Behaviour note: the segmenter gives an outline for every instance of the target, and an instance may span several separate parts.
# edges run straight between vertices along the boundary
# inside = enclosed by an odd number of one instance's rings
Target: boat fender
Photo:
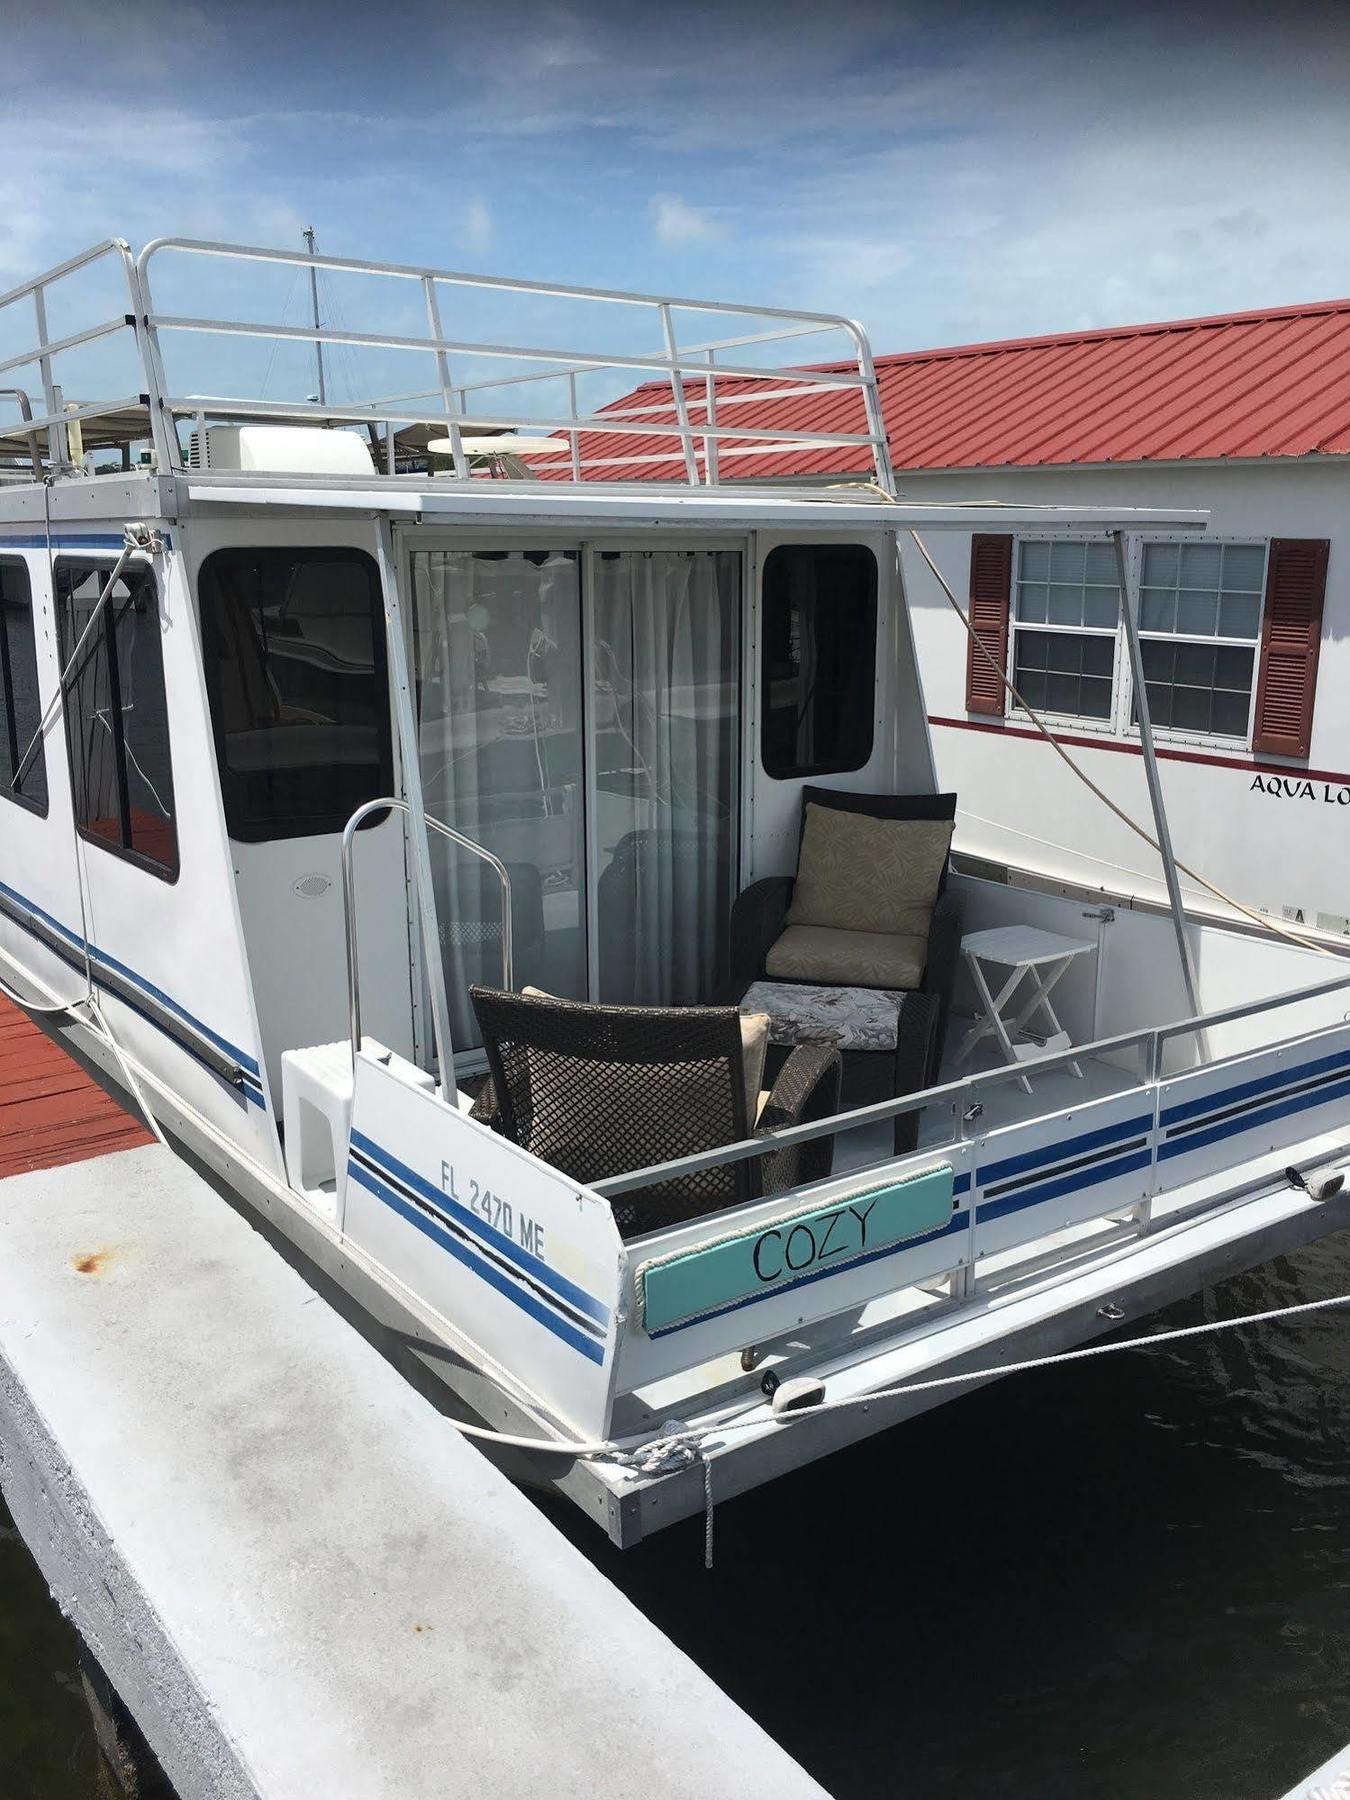
[[[777,1417],[790,1413],[812,1409],[825,1401],[825,1383],[816,1378],[802,1376],[780,1382],[773,1391],[771,1402],[773,1415]]]
[[[1325,1202],[1340,1193],[1345,1184],[1345,1172],[1343,1168],[1328,1166],[1305,1173],[1293,1165],[1285,1169],[1286,1178],[1292,1186],[1306,1192],[1314,1201]]]

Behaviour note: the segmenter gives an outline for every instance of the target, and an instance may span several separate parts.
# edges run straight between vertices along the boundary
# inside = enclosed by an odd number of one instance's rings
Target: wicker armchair
[[[747,1093],[740,1018],[734,1007],[657,1008],[601,1006],[473,986],[470,993],[488,1057],[491,1078],[477,1097],[471,1115],[577,1180],[589,1183],[832,1115],[838,1108],[840,1061],[838,1051],[822,1046],[801,1047],[790,1055],[754,1118]],[[834,1139],[826,1137],[623,1194],[611,1203],[621,1232],[626,1238],[824,1178],[831,1172]]]
[[[843,1049],[842,1054],[842,1101],[848,1108],[920,1090],[938,1080],[963,933],[960,899],[948,888],[945,868],[930,921],[921,976],[911,992],[890,991],[898,1009],[895,1050]],[[764,975],[768,953],[784,930],[795,887],[794,876],[775,876],[752,883],[735,901],[730,922],[729,975],[717,998],[735,1003]],[[954,816],[956,795],[872,796],[808,787],[803,790],[803,822],[807,802],[882,818],[944,819]],[[911,1150],[917,1142],[918,1114],[899,1117],[894,1128],[896,1152]]]

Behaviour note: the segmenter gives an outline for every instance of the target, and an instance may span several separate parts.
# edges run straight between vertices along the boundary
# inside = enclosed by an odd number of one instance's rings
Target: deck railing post
[[[176,422],[166,414],[163,402],[168,390],[159,338],[151,319],[148,277],[131,253],[129,245],[118,241],[132,303],[133,328],[146,377],[150,436],[159,473],[169,473],[180,465],[180,449]]]
[[[569,433],[571,475],[575,482],[580,483],[582,479],[582,468],[580,452],[580,430],[574,427]],[[569,399],[569,412],[573,422],[579,419],[577,383],[576,371],[570,371],[567,380]]]
[[[864,407],[877,481],[886,494],[893,495],[895,487],[894,474],[870,341],[865,331],[856,322],[848,321],[847,328],[854,341],[859,372],[863,380]]]
[[[687,478],[691,487],[699,484],[698,468],[684,386],[684,378],[679,366],[680,360],[671,307],[663,301],[659,308],[670,366],[670,378],[678,431],[682,444]]]
[[[453,465],[457,476],[467,479],[470,473],[468,460],[464,451],[455,397],[447,354],[441,347],[443,334],[434,278],[428,274],[422,280],[429,331],[436,344],[435,355],[443,406],[448,416],[448,429],[452,450]]]
[[[49,337],[44,286],[40,282],[32,288],[39,350],[38,363],[44,398],[44,411],[50,420],[61,410],[60,396],[54,382],[52,360],[49,355],[42,354],[49,342]],[[62,427],[52,422],[48,427],[48,454],[52,470],[66,466],[69,460],[62,438]]]
[[[704,437],[705,479],[708,486],[713,487],[719,485],[718,441],[715,435],[717,425],[715,363],[715,349],[710,348],[705,352],[710,371],[705,380],[705,403],[706,421],[710,429],[708,435]]]

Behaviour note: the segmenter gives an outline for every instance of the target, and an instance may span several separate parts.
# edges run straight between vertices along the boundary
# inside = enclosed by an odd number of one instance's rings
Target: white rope
[[[714,1503],[712,1483],[712,1463],[709,1457],[705,1454],[701,1456],[703,1475],[705,1523],[704,1569],[711,1571],[714,1565]]]
[[[772,1415],[774,1425],[795,1425],[829,1413],[868,1407],[882,1401],[1126,1352],[1151,1350],[1172,1343],[1259,1325],[1282,1323],[1301,1316],[1350,1305],[1350,1293],[1131,1338],[900,1384],[834,1400],[827,1398],[813,1406]],[[514,1436],[447,1418],[447,1424],[462,1434],[508,1447],[585,1459],[610,1461],[637,1473],[659,1475],[676,1472],[701,1460],[705,1467],[705,1495],[710,1497],[709,1454],[715,1441],[734,1431],[761,1430],[766,1420],[759,1411],[703,1428],[667,1420],[658,1439],[602,1442]]]

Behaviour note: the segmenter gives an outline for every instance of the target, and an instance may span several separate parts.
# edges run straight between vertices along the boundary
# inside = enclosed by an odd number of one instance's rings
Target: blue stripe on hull
[[[1345,1078],[1336,1083],[1244,1112],[1235,1118],[1223,1121],[1208,1128],[1201,1128],[1161,1144],[1158,1153],[1160,1160],[1167,1160],[1233,1135],[1255,1129],[1278,1118],[1289,1116],[1350,1096],[1350,1070]]]
[[[598,1365],[603,1365],[605,1358],[604,1344],[583,1333],[507,1275],[498,1270],[457,1237],[352,1157],[348,1164],[348,1175],[389,1207],[400,1217],[575,1351]]]
[[[1049,1144],[981,1167],[977,1173],[982,1186],[990,1186],[1010,1177],[1106,1147],[1123,1139],[1152,1130],[1153,1118],[1150,1112]]]
[[[126,964],[85,940],[52,914],[6,883],[0,880],[0,892],[68,943],[71,954],[64,959],[81,968],[86,949],[92,963],[103,965],[123,977],[238,1064],[244,1079],[244,1092],[248,1100],[261,1108],[265,1106],[258,1062],[198,1018],[156,985]],[[122,1003],[130,1006],[150,1024],[163,1029],[153,1014],[136,1005],[134,1000],[122,995],[115,995]],[[176,1047],[191,1055],[191,1049],[176,1038],[170,1038]],[[52,945],[45,945],[55,954],[61,954]],[[26,928],[22,920],[14,920],[22,928]],[[75,956],[81,958],[78,964],[71,959]]]
[[[1145,1147],[1127,1155],[1113,1159],[1085,1172],[1081,1171],[1039,1184],[999,1199],[982,1201],[978,1210],[979,1221],[996,1219],[1099,1184],[1110,1179],[1149,1167],[1151,1160],[1151,1149]]]
[[[1218,1110],[1237,1101],[1256,1098],[1288,1087],[1302,1081],[1343,1068],[1350,1072],[1350,1051],[1343,1051],[1311,1062],[1238,1084],[1209,1095],[1166,1108],[1161,1115],[1161,1122],[1165,1127]]]
[[[405,1186],[577,1309],[604,1327],[608,1324],[609,1310],[605,1305],[479,1217],[442,1189],[435,1187],[416,1171],[359,1131],[352,1129],[351,1144]]]

